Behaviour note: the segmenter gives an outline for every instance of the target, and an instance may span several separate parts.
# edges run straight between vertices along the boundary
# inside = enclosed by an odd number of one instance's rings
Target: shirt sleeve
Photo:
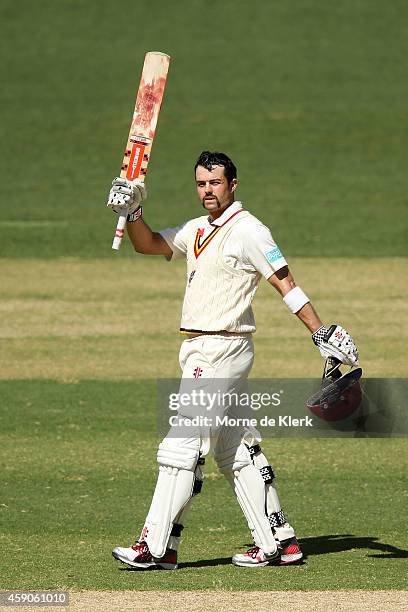
[[[177,227],[167,228],[159,231],[160,234],[168,244],[172,251],[172,256],[170,260],[171,261],[185,257],[187,252],[186,230],[185,229],[187,224],[186,223]]]
[[[244,262],[250,265],[267,279],[271,277],[278,270],[288,265],[282,253],[274,240],[270,231],[266,226],[259,222],[252,225],[246,233],[244,245]]]

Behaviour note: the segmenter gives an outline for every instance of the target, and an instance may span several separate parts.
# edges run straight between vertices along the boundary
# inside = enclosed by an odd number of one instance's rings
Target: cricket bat
[[[159,52],[146,53],[130,129],[121,169],[119,177],[132,181],[136,179],[144,182],[149,162],[151,149],[154,137],[161,105],[163,99],[170,59],[169,55]],[[127,215],[119,215],[119,217],[113,242],[112,249],[119,250],[124,234]]]

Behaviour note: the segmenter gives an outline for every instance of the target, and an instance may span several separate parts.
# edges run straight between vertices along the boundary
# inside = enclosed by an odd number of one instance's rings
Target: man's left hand
[[[347,365],[354,366],[358,364],[358,351],[356,346],[350,335],[345,329],[338,325],[333,325],[328,329],[322,326],[312,334],[313,341],[319,349],[321,354],[325,359],[329,357],[334,357],[342,363]]]

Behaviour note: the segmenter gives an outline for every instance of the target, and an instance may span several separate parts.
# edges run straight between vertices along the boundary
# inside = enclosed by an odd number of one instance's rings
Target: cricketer
[[[280,294],[286,307],[305,325],[322,356],[352,366],[358,363],[357,349],[349,333],[339,325],[325,327],[307,296],[295,282],[284,257],[267,227],[251,214],[235,196],[238,183],[236,166],[225,153],[203,151],[194,167],[196,190],[204,215],[192,219],[180,226],[154,232],[144,220],[141,203],[146,197],[144,183],[123,178],[114,178],[107,205],[120,215],[127,214],[127,232],[136,251],[148,255],[160,255],[170,262],[185,257],[187,266],[186,283],[180,329],[184,336],[179,356],[182,373],[180,391],[201,388],[216,388],[219,382],[225,392],[235,392],[244,386],[254,361],[253,334],[256,328],[251,304],[262,277]],[[232,564],[245,567],[297,564],[302,561],[302,553],[294,530],[283,511],[274,480],[274,471],[261,449],[259,432],[244,422],[239,404],[226,409],[236,425],[212,427],[207,424],[191,427],[182,437],[174,424],[159,446],[157,456],[159,468],[157,481],[150,508],[140,535],[134,546],[113,548],[114,558],[135,568],[146,569],[154,567],[176,570],[178,549],[186,516],[193,499],[201,490],[205,457],[211,449],[220,470],[230,482],[252,535],[253,544],[247,552],[233,555]],[[179,419],[197,415],[196,406],[179,407]]]

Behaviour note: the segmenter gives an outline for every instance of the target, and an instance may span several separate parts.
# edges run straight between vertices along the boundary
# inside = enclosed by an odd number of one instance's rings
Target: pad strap
[[[199,466],[201,466],[205,465],[205,457],[203,457],[200,452],[200,455],[197,462],[197,466],[195,472],[195,477],[193,485],[192,496],[198,495],[201,492],[203,484],[203,474]]]
[[[192,496],[198,495],[201,491],[202,489],[203,481],[196,478],[195,479],[193,485]]]
[[[257,454],[261,452],[261,446],[258,444],[251,446],[246,445],[249,451],[251,459],[255,454]]]
[[[272,466],[268,465],[265,465],[261,467],[260,466],[259,470],[263,479],[265,484],[271,484],[275,478],[275,475]],[[262,452],[261,446],[258,444],[251,446],[246,445],[250,454],[251,459],[252,461],[254,456]]]
[[[274,481],[275,475],[272,466],[268,465],[266,465],[259,470],[263,479],[265,484],[270,484]]]
[[[170,535],[174,537],[181,537],[181,533],[184,528],[184,527],[182,524],[174,523],[171,531]]]
[[[282,526],[286,521],[284,513],[282,510],[277,511],[279,512],[274,512],[269,515],[268,514],[268,519],[272,529],[273,528],[274,528]]]

